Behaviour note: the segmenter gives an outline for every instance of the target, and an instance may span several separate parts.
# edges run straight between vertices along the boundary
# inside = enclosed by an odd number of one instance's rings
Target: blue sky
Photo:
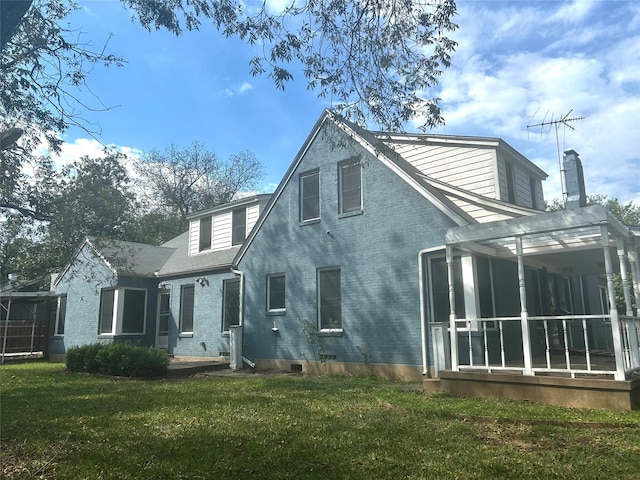
[[[441,97],[446,125],[432,133],[489,136],[502,138],[550,174],[544,185],[546,199],[561,196],[555,128],[527,128],[528,124],[557,118],[572,110],[571,116],[587,117],[571,124],[575,131],[562,127],[558,130],[559,148],[578,150],[584,163],[588,194],[600,193],[640,204],[640,1],[474,1],[458,0],[458,31],[453,35],[460,45],[453,57],[453,66],[442,75],[440,85],[428,95]],[[86,112],[84,117],[100,125],[100,141],[131,153],[165,147],[171,143],[186,147],[194,140],[201,141],[223,158],[245,149],[253,151],[268,171],[262,188],[270,192],[280,180],[320,114],[330,104],[308,89],[302,75],[280,92],[268,77],[251,77],[248,61],[260,51],[235,39],[227,39],[208,26],[178,37],[163,31],[148,32],[133,22],[119,0],[79,1],[81,8],[70,20],[71,27],[83,30],[83,39],[99,46],[113,33],[108,50],[127,59],[123,68],[103,68],[97,65],[87,80],[92,92],[103,104],[115,107],[106,112]],[[64,137],[67,143],[59,162],[65,163],[83,154],[94,154],[101,145],[80,130],[69,130]],[[416,131],[411,123],[406,129]]]

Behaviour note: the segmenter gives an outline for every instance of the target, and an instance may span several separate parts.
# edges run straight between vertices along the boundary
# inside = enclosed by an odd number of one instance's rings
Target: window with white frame
[[[317,292],[318,316],[319,330],[338,331],[342,330],[342,310],[341,287],[341,271],[339,267],[331,267],[317,270]]]
[[[362,163],[358,158],[344,161],[338,164],[339,172],[339,213],[342,214],[353,212],[357,212],[362,210]]]
[[[229,332],[229,327],[239,325],[240,311],[240,281],[237,279],[232,279],[223,281],[223,299],[222,332]]]
[[[159,336],[168,336],[169,321],[171,316],[170,305],[170,292],[163,292],[159,294],[159,315],[158,330],[157,332]]]
[[[116,290],[112,288],[101,290],[100,312],[99,329],[99,334],[112,334],[114,330],[114,321]]]
[[[102,290],[101,295],[99,327],[99,333],[108,335],[131,334],[144,334],[146,322],[146,295],[147,293],[145,289],[122,288],[110,288]]]
[[[200,252],[211,249],[212,235],[212,216],[200,218],[199,227],[199,250]]]
[[[272,274],[267,276],[267,311],[272,313],[285,311],[285,273],[280,274]]]
[[[246,237],[246,207],[236,209],[232,211],[232,245],[239,245],[243,243]]]
[[[65,321],[66,315],[67,295],[62,295],[57,297],[56,316],[56,320],[55,335],[64,335]]]
[[[194,319],[194,285],[181,285],[180,310],[180,333],[193,333]]]
[[[319,175],[319,171],[307,172],[300,175],[300,181],[299,185],[300,193],[300,221],[303,222],[317,220],[320,218],[320,206]]]

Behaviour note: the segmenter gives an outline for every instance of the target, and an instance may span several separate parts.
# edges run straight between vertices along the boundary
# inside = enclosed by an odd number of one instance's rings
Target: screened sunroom
[[[640,302],[639,231],[623,225],[602,206],[593,206],[502,221],[451,228],[446,237],[446,247],[423,255],[424,303],[425,317],[430,333],[431,365],[425,364],[425,370],[462,372],[513,373],[529,376],[556,376],[572,378],[607,378],[617,380],[630,379],[640,371],[640,320],[637,309]]]

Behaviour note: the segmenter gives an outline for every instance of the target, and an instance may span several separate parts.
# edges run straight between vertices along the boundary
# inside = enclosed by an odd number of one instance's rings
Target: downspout
[[[428,345],[426,321],[424,290],[424,282],[423,255],[427,253],[433,253],[431,252],[442,250],[444,246],[437,247],[425,248],[418,253],[419,281],[420,314],[421,338],[422,347],[423,375],[429,377],[430,377],[430,373],[428,359]]]

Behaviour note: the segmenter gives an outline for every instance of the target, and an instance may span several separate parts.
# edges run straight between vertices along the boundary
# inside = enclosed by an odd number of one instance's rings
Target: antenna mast
[[[570,109],[567,113],[556,120],[553,120],[553,113],[550,121],[545,121],[548,114],[546,114],[541,123],[534,124],[528,123],[527,128],[541,127],[541,135],[542,133],[542,129],[546,126],[554,126],[555,128],[556,139],[558,160],[563,201],[567,201],[567,196],[565,180],[565,171],[563,167],[560,153],[559,138],[558,131],[561,124],[572,130],[576,129],[569,123],[572,122],[584,119],[584,116],[572,117],[568,117],[574,109]],[[537,109],[529,122],[533,120],[538,111]]]

